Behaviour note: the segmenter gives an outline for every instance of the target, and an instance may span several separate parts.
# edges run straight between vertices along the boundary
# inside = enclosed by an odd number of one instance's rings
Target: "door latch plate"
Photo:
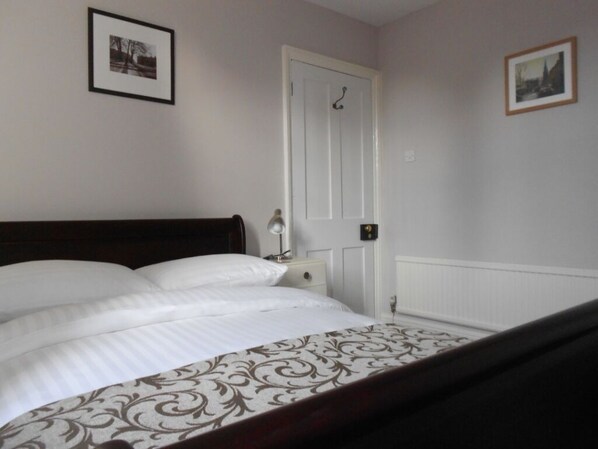
[[[378,225],[376,224],[363,224],[361,225],[360,226],[360,238],[362,241],[366,241],[375,240],[378,238]]]

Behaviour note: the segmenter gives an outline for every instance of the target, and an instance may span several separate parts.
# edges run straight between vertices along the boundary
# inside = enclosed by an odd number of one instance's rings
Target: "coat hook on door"
[[[344,109],[344,106],[342,105],[338,105],[338,104],[344,97],[347,90],[347,87],[343,87],[342,90],[342,96],[337,100],[333,103],[332,107],[336,110],[340,110]]]

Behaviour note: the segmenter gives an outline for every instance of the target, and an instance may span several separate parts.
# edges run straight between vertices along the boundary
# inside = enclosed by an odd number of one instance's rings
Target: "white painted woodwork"
[[[349,75],[296,61],[291,61],[292,96],[291,101],[291,155],[293,232],[295,253],[301,257],[315,257],[326,261],[329,295],[345,303],[356,312],[375,316],[374,277],[374,242],[361,242],[359,224],[374,223],[374,148],[371,80]],[[336,110],[331,106],[342,94],[342,87],[347,87],[342,110]]]
[[[325,295],[327,294],[326,273],[326,264],[324,260],[309,258],[295,258],[281,262],[289,267],[284,276],[281,280],[278,285],[303,289]]]
[[[598,271],[563,268],[437,259],[396,256],[397,321],[404,315],[489,331],[500,331],[559,311],[593,299],[598,298]]]

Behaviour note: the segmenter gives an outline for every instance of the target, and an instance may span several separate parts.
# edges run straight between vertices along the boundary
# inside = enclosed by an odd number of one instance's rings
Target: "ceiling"
[[[305,0],[307,1],[375,26],[381,26],[394,21],[399,18],[408,14],[436,3],[441,0]]]

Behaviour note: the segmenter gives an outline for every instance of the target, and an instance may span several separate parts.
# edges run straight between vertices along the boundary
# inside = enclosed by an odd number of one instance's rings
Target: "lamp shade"
[[[273,234],[280,235],[285,231],[286,227],[285,223],[281,215],[281,209],[276,209],[273,216],[268,223],[267,228],[268,231]]]

